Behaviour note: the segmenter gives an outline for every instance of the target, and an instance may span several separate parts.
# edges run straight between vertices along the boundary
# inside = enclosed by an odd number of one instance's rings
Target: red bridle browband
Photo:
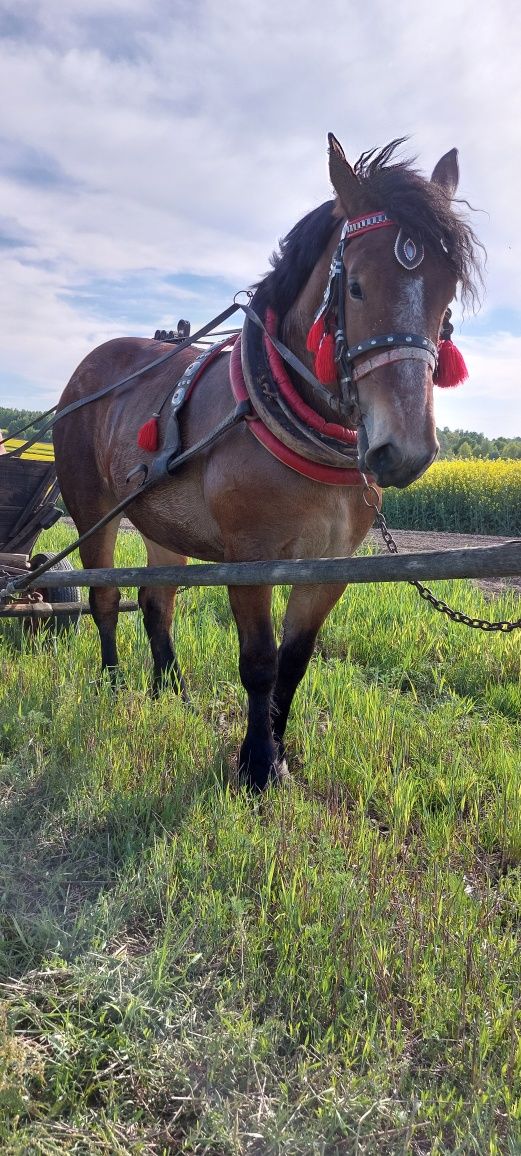
[[[347,219],[344,224],[340,240],[340,242],[347,237],[367,232],[384,227],[392,226],[396,223],[388,218],[384,210],[370,214],[366,214],[356,218]]]

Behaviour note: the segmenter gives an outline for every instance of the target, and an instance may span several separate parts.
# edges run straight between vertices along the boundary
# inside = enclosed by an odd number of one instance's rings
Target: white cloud
[[[462,194],[483,211],[473,221],[489,252],[485,315],[508,309],[521,316],[517,215],[521,121],[504,113],[519,101],[520,81],[516,58],[508,49],[520,32],[521,10],[510,0],[477,13],[470,0],[457,5],[439,0],[435,20],[412,0],[399,0],[392,7],[379,0],[365,7],[350,0],[289,0],[283,5],[270,0],[255,8],[238,0],[219,5],[209,0],[169,3],[164,0],[39,0],[0,0],[0,29],[5,22],[6,36],[0,43],[0,101],[9,114],[3,132],[9,143],[10,168],[0,183],[0,216],[14,221],[13,230],[32,238],[32,248],[9,252],[0,281],[11,324],[0,352],[0,373],[6,378],[16,364],[31,364],[36,389],[62,375],[65,345],[71,371],[91,342],[115,331],[119,318],[109,308],[103,325],[80,300],[65,302],[63,294],[97,276],[122,278],[139,270],[155,271],[159,281],[168,273],[188,272],[227,279],[236,289],[253,281],[264,271],[276,242],[304,212],[327,197],[326,131],[334,130],[353,159],[363,149],[409,132],[423,168],[429,172],[440,154],[455,144],[460,147]],[[24,149],[50,165],[47,181],[26,178],[22,164]],[[511,383],[511,363],[499,371]]]
[[[521,355],[521,337],[499,331],[484,337],[458,339],[457,343],[465,358],[469,374],[469,380],[455,389],[435,389],[435,410],[438,427],[483,431],[490,436],[521,436],[521,398],[520,377]]]

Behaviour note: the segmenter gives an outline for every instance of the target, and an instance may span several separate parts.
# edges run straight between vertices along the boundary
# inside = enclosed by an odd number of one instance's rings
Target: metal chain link
[[[423,599],[431,604],[433,608],[449,617],[452,621],[463,624],[469,627],[489,632],[499,632],[508,633],[521,627],[521,619],[510,621],[492,621],[474,618],[452,608],[443,600],[435,596],[431,590],[419,581],[414,579],[408,579],[408,584],[412,585]],[[384,516],[380,508],[380,494],[376,487],[370,483],[363,473],[364,483],[363,499],[367,506],[375,510],[375,517],[374,521],[380,532],[389,552],[395,555],[399,554],[398,547],[388,527]],[[376,497],[376,501],[367,499]]]

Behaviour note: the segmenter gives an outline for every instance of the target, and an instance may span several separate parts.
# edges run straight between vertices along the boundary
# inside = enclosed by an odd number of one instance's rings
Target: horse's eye
[[[363,298],[363,294],[362,289],[360,285],[357,281],[351,281],[349,284],[349,290],[350,296],[354,299],[360,300]]]

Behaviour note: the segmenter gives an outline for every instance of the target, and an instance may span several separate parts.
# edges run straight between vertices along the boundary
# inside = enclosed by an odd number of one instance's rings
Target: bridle
[[[415,333],[389,332],[371,337],[351,346],[348,341],[345,311],[345,276],[344,254],[346,246],[351,239],[381,228],[396,225],[387,215],[385,211],[377,211],[357,218],[345,221],[337,247],[332,258],[328,281],[321,306],[315,318],[315,324],[322,319],[325,330],[330,318],[334,324],[334,360],[338,370],[342,410],[350,413],[358,404],[356,382],[383,365],[406,359],[413,359],[425,361],[435,374],[438,357],[437,346],[427,337]],[[396,258],[403,267],[414,270],[424,258],[423,243],[414,240],[400,227],[394,248]],[[360,358],[374,350],[382,350],[360,364],[355,364]]]

